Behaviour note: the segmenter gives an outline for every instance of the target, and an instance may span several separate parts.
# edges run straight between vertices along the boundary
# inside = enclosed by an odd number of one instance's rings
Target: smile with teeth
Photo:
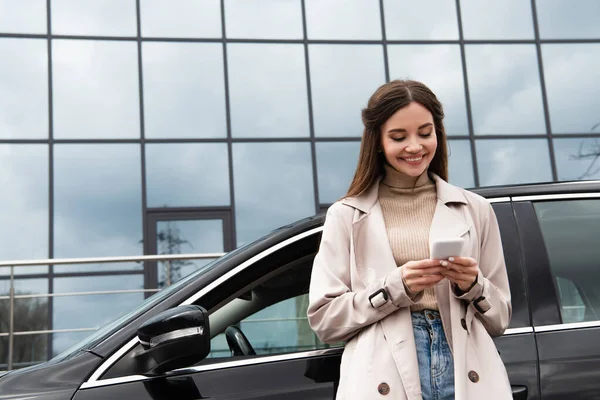
[[[420,163],[422,161],[423,157],[422,154],[421,156],[408,158],[409,157],[405,157],[401,158],[403,160],[409,163],[416,164]]]

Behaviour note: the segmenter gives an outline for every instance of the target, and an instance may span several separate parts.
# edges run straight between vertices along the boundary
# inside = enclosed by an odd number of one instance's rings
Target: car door
[[[139,375],[128,366],[138,350],[136,345],[106,371],[98,381],[84,384],[75,396],[74,400],[89,400],[111,398],[144,399],[282,399],[334,399],[338,379],[342,344],[333,347],[320,342],[309,327],[306,316],[307,298],[312,261],[317,250],[321,227],[295,241],[275,251],[264,251],[265,256],[253,259],[217,279],[212,289],[191,298],[190,302],[200,305],[210,311],[211,354],[199,364],[159,376]],[[256,354],[233,354],[223,332],[231,330],[245,338]]]
[[[494,339],[496,345],[507,370],[515,399],[539,399],[536,346],[530,317],[529,306],[517,227],[512,206],[508,198],[494,200],[492,205],[498,220],[511,291],[512,309],[512,318],[509,327],[503,336]]]
[[[556,195],[514,198],[519,231],[523,244],[525,261],[527,269],[533,321],[539,356],[541,396],[542,400],[563,399],[587,399],[600,398],[600,296],[600,193]]]

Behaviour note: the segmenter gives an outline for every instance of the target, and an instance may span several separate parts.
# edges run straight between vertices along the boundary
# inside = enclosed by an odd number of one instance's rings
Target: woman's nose
[[[422,147],[422,145],[415,141],[412,142],[407,145],[406,150],[406,151],[412,153],[417,153],[421,151]]]

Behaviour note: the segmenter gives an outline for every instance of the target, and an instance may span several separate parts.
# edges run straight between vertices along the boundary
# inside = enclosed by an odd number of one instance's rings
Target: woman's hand
[[[425,289],[433,286],[442,280],[444,277],[443,273],[447,273],[448,271],[446,267],[442,266],[440,260],[424,259],[426,260],[414,261],[408,262],[402,266],[402,278],[405,286],[410,292],[417,293]]]
[[[456,284],[461,291],[466,292],[470,289],[475,282],[479,273],[478,263],[475,259],[468,257],[450,257],[448,261],[442,260],[440,264],[444,267],[443,276],[444,276],[453,283]]]

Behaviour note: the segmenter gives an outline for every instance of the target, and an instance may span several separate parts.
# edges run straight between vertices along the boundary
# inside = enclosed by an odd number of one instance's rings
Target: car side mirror
[[[202,307],[195,305],[184,305],[167,310],[147,321],[137,329],[137,336],[144,350],[143,352],[145,356],[149,355],[158,365],[150,373],[160,374],[171,370],[190,366],[204,359],[210,353],[210,334],[208,312]]]

